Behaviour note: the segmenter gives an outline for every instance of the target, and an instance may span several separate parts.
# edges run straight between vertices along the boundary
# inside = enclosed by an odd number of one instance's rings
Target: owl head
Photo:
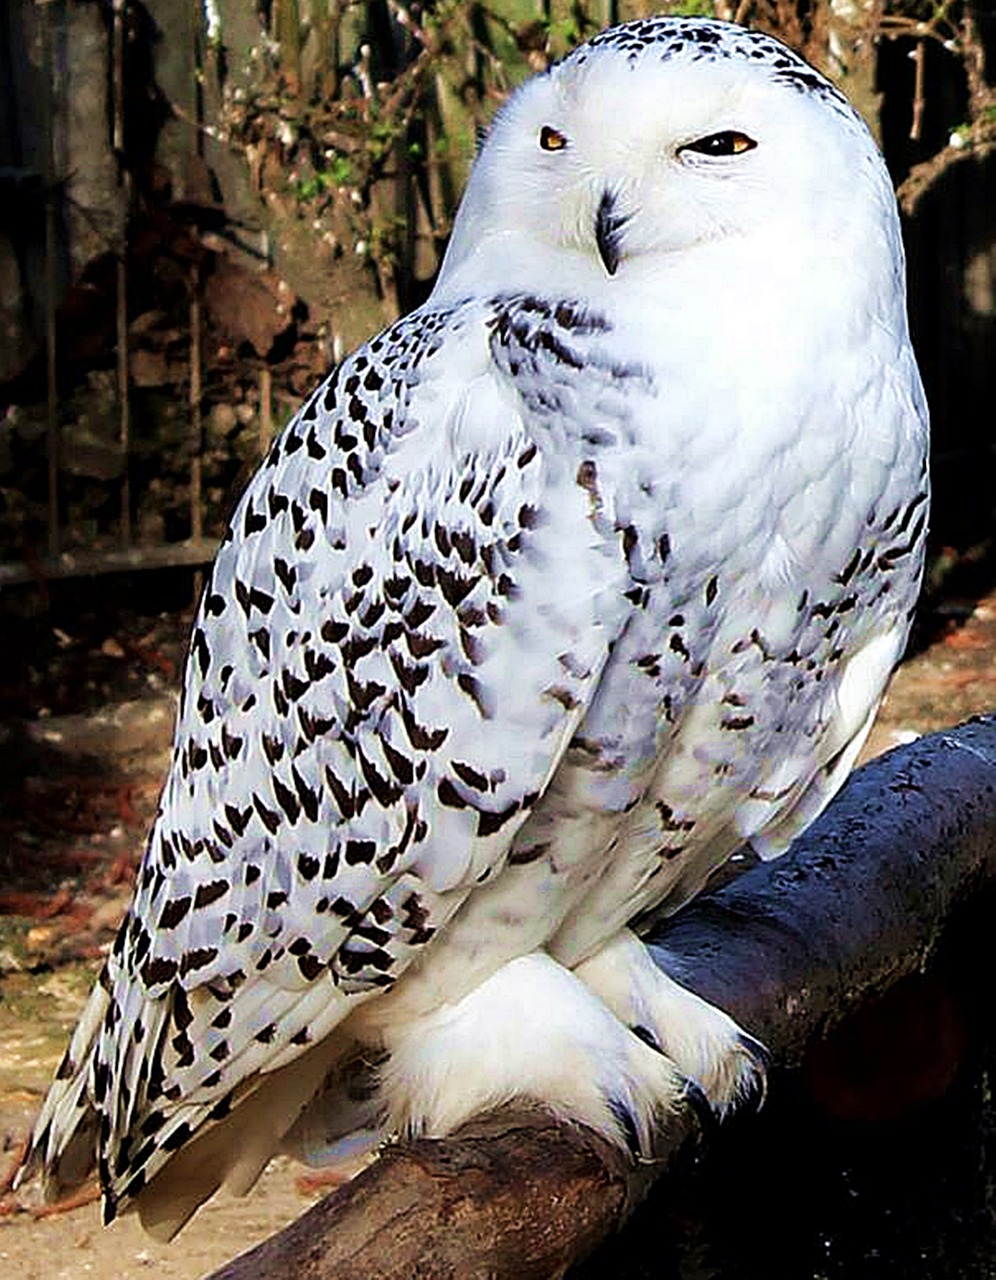
[[[717,20],[660,17],[629,23],[604,32],[514,93],[498,114],[474,167],[439,280],[443,291],[534,287],[546,279],[560,291],[608,297],[622,290],[665,290],[677,271],[690,266],[705,281],[728,278],[735,265],[751,288],[760,261],[796,280],[801,267],[810,272],[812,289],[836,278],[841,262],[868,259],[889,277],[902,270],[897,220],[889,175],[866,126],[837,89],[796,54],[772,37]]]

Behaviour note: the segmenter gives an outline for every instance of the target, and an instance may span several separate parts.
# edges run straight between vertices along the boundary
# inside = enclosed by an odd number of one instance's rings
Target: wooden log
[[[990,715],[897,749],[859,770],[821,819],[779,861],[755,867],[716,893],[702,897],[654,931],[650,947],[661,967],[730,1012],[747,1030],[764,1040],[778,1065],[791,1065],[842,1016],[922,965],[935,949],[951,912],[996,879],[996,717]],[[514,1280],[558,1276],[619,1227],[682,1146],[697,1134],[697,1119],[689,1109],[672,1118],[651,1165],[632,1166],[590,1133],[557,1124],[539,1112],[508,1110],[483,1119],[443,1141],[424,1140],[388,1147],[376,1163],[274,1236],[215,1272],[209,1280],[256,1280],[277,1275],[286,1280],[393,1280],[492,1277]]]

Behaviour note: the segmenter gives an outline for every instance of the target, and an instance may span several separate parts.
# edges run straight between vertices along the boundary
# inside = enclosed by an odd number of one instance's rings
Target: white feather
[[[501,111],[473,171],[438,282],[429,302],[346,359],[282,434],[236,510],[195,625],[173,762],[129,917],[39,1120],[31,1159],[46,1164],[52,1190],[81,1178],[95,1144],[109,1216],[134,1202],[161,1233],[172,1233],[226,1178],[243,1190],[281,1141],[314,1153],[384,1124],[437,1134],[510,1097],[528,1096],[619,1141],[648,1131],[676,1103],[679,1070],[694,1076],[719,1108],[756,1080],[749,1044],[725,1016],[658,975],[626,925],[680,907],[745,838],[775,854],[827,803],[850,767],[905,638],[921,575],[927,506],[925,403],[907,333],[901,240],[888,174],[866,128],[835,88],[772,38],[703,19],[653,19],[609,31],[518,91]],[[342,1076],[357,1053],[374,1063],[387,1051],[380,1093],[353,1099]],[[637,1019],[663,1052],[631,1034]]]

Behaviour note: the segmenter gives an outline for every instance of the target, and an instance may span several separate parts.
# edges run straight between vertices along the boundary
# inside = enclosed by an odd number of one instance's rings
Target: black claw
[[[771,1060],[771,1054],[765,1045],[745,1032],[741,1032],[738,1039],[741,1050],[750,1058],[754,1068],[751,1076],[749,1089],[738,1101],[738,1106],[760,1111],[765,1101],[767,1092],[767,1075]]]
[[[664,1051],[656,1035],[649,1028],[641,1024],[631,1027],[631,1030],[634,1035],[655,1051],[663,1055]]]
[[[738,1038],[741,1048],[758,1063],[759,1068],[766,1072],[771,1064],[771,1053],[762,1042],[745,1032],[741,1031]]]
[[[609,1108],[620,1127],[623,1133],[627,1147],[634,1159],[638,1159],[642,1155],[642,1150],[635,1118],[625,1103],[618,1099],[609,1098],[608,1103]]]
[[[692,1109],[698,1119],[703,1138],[709,1140],[714,1136],[718,1128],[718,1117],[702,1088],[692,1078],[684,1077],[684,1100]]]

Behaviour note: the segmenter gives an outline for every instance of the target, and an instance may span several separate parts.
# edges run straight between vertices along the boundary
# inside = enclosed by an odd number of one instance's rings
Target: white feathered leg
[[[623,929],[590,958],[577,965],[572,972],[627,1026],[658,1046],[680,1071],[700,1087],[713,1109],[721,1115],[741,1101],[763,1099],[765,1084],[764,1047],[742,1030],[731,1017],[667,976],[654,963],[640,939],[630,929]]]
[[[679,1103],[685,1093],[685,1082],[667,1057],[651,1048],[624,1026],[573,974],[544,953],[536,952],[509,962],[460,1001],[389,1029],[385,1039],[390,1056],[382,1071],[382,1098],[389,1115],[389,1128],[406,1134],[442,1136],[472,1117],[518,1098],[537,1101],[560,1118],[588,1125],[618,1145],[649,1152],[651,1130]]]

